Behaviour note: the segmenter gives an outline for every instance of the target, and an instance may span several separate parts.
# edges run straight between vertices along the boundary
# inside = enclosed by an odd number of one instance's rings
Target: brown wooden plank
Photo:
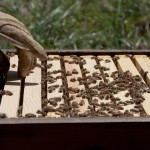
[[[150,56],[150,50],[111,50],[113,49],[109,50],[108,49],[106,50],[99,50],[89,49],[85,49],[79,50],[81,49],[76,50],[72,49],[74,50],[70,50],[66,49],[68,50],[62,49],[64,50],[57,49],[53,50],[55,49],[48,49],[46,50],[47,54],[52,55],[122,55],[129,54],[138,55],[142,55],[144,54]],[[5,49],[5,51],[8,50],[7,51],[16,53],[16,50],[15,49]]]
[[[124,55],[119,55],[119,59],[117,60],[118,64],[118,67],[121,71],[126,72],[124,71],[129,71],[133,74],[131,75],[139,75],[142,79],[143,83],[145,83],[144,79],[143,79],[135,66],[130,58]],[[149,114],[150,116],[150,93],[144,93],[142,94],[145,99],[143,103],[142,104],[144,109],[148,116]]]
[[[22,115],[24,116],[29,113],[34,114],[37,116],[39,114],[35,113],[38,111],[36,110],[41,110],[41,68],[37,67],[36,67],[32,70],[33,72],[34,73],[30,73],[26,78],[25,88],[24,93],[24,97],[23,106]],[[40,64],[42,63],[38,60],[37,63]]]
[[[10,62],[11,66],[10,64],[9,76],[11,76],[12,80],[13,81],[7,81],[4,89],[12,92],[14,94],[11,96],[5,95],[2,97],[2,101],[0,107],[0,111],[1,113],[5,113],[6,114],[8,118],[12,118],[17,117],[17,110],[19,106],[19,102],[20,90],[20,80],[17,80],[17,74],[18,59],[17,55],[14,56],[10,58]],[[14,66],[16,67],[12,67],[13,64],[15,64]],[[15,79],[16,77],[16,80],[13,79]]]
[[[98,119],[101,120],[101,123],[88,121],[83,123],[79,122],[80,119],[73,119],[77,122],[71,123],[59,123],[60,119],[55,119],[58,123],[50,123],[52,119],[46,119],[48,123],[40,124],[42,119],[38,119],[40,122],[28,124],[24,123],[25,124],[19,124],[9,125],[1,125],[0,131],[1,135],[1,149],[16,149],[16,140],[17,142],[17,146],[22,148],[24,150],[30,149],[31,145],[35,149],[47,149],[49,146],[49,141],[51,141],[51,149],[63,149],[65,141],[75,141],[73,142],[68,142],[65,147],[65,150],[70,150],[70,147],[72,147],[71,150],[95,149],[101,149],[101,147],[105,147],[105,149],[116,149],[116,139],[114,135],[118,138],[117,141],[118,143],[117,148],[123,150],[129,149],[129,144],[123,144],[126,143],[130,143],[130,148],[137,149],[146,149],[149,145],[149,137],[150,131],[149,126],[149,122],[141,120],[141,118],[117,118],[107,117]],[[119,123],[113,122],[105,122],[106,119],[111,120],[120,120]],[[29,140],[25,140],[24,141],[25,137],[31,139]],[[5,144],[6,141],[10,141],[9,144]],[[88,119],[86,118],[81,118],[81,120]],[[103,137],[109,137],[107,140]],[[81,136],[81,132],[85,136]],[[133,138],[135,142],[131,142]],[[25,120],[31,120],[30,118]],[[128,122],[129,119],[132,122]],[[57,141],[60,141],[58,145]],[[19,121],[21,119],[18,119],[18,123]],[[62,119],[65,120],[65,118]]]
[[[84,84],[80,85],[78,79],[78,78],[82,78],[82,76],[79,64],[72,63],[68,63],[73,61],[73,58],[69,56],[64,56],[64,60],[66,61],[65,64],[65,68],[67,73],[69,71],[71,74],[71,76],[67,76],[68,89],[69,88],[76,88],[80,90],[81,91],[81,90],[85,91],[85,87]],[[82,93],[80,92],[78,93],[69,93],[69,97],[72,97],[73,95],[74,99],[70,101],[71,105],[73,105],[73,103],[77,103],[78,105],[78,106],[77,110],[79,111],[78,114],[81,114],[85,112],[88,108],[88,99],[86,98],[81,98],[83,97],[80,94]],[[75,70],[78,72],[76,74],[72,73],[74,69]],[[71,81],[71,79],[75,79],[77,81],[73,82]],[[80,103],[82,103],[83,101],[83,105],[80,105]],[[81,96],[77,96],[79,95],[80,95]]]

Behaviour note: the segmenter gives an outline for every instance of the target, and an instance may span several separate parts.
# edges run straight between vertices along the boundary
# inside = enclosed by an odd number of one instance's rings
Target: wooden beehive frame
[[[51,122],[101,122],[105,121],[107,122],[111,122],[116,121],[114,122],[129,121],[146,121],[150,121],[150,119],[149,117],[145,117],[133,118],[135,117],[127,118],[106,118],[100,117],[102,118],[77,118],[79,119],[71,118],[58,118],[56,119],[54,118],[50,120],[45,118],[40,119],[36,118],[26,119],[22,118],[17,120],[17,119],[5,119],[0,121],[0,123],[6,123],[8,121],[9,124],[10,122],[11,124],[12,120],[15,120],[15,122],[26,122],[26,120],[29,124],[30,120],[32,122],[37,122],[42,123],[49,122],[53,123]],[[109,56],[122,55],[130,54],[137,55],[150,55],[150,51],[148,50],[138,51],[140,50],[94,50],[74,50],[47,50],[47,54],[54,55],[81,55],[79,56],[86,55],[95,55],[99,57],[101,57],[103,55],[111,55]],[[14,52],[16,51],[10,50],[8,51],[10,52]],[[138,64],[138,59],[137,61],[135,57],[136,64],[137,62]],[[139,69],[141,69],[141,66],[139,66]],[[25,112],[24,113],[25,115]]]

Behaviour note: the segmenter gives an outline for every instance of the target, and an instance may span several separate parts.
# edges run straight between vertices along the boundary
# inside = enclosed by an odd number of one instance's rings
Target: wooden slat
[[[137,68],[140,73],[141,71],[141,75],[142,73],[145,77],[147,83],[150,84],[150,61],[149,57],[148,57],[145,55],[134,55],[134,59],[135,65]]]
[[[98,65],[96,61],[93,57],[94,56],[89,55],[87,56],[81,56],[81,58],[83,58],[86,62],[83,66],[83,68],[87,70],[88,72],[89,70],[89,73],[84,75],[87,76],[85,77],[92,76],[93,73],[99,73],[101,76],[101,73],[99,69],[96,69],[95,65],[96,66]],[[98,102],[98,104],[103,103],[101,102],[105,103],[109,103],[110,101],[111,100],[100,99],[98,95],[100,94],[99,90],[95,89],[94,89],[97,93],[97,97],[96,95],[92,96],[91,97],[92,102],[94,102],[96,99]],[[104,82],[103,78],[99,79],[98,80],[97,78],[96,83],[93,83],[88,85],[88,86],[90,90],[93,86],[98,86],[100,81],[103,81]],[[100,107],[96,105],[95,105],[95,111]],[[90,96],[90,93],[89,94]]]
[[[143,79],[133,63],[130,58],[124,55],[118,55],[119,59],[117,60],[118,62],[118,67],[121,71],[126,72],[124,71],[129,71],[133,74],[131,75],[139,75],[142,79],[143,83],[145,83],[144,79]],[[150,93],[143,93],[143,97],[145,98],[144,102],[142,104],[144,109],[148,116],[149,114],[150,116]]]
[[[100,70],[99,69],[95,69],[95,65],[97,65],[96,60],[95,62],[95,58],[94,60],[92,55],[88,55],[86,56],[81,56],[81,58],[83,58],[86,62],[87,63],[83,65],[83,68],[88,70],[86,71],[89,71],[88,75],[87,73],[86,76],[91,75],[91,77],[93,73],[100,73]],[[91,87],[96,85],[100,82],[98,81],[103,81],[103,79],[99,80],[96,81],[98,82],[90,84],[89,87]]]
[[[87,56],[81,56],[81,58],[83,58],[86,62],[87,63],[83,65],[83,68],[87,70],[88,71],[89,71],[88,75],[87,73],[86,76],[90,75],[91,77],[93,73],[97,73],[101,74],[99,69],[95,69],[95,67],[97,64],[95,59],[93,59],[93,56],[89,56],[91,55]],[[93,83],[89,84],[89,87],[91,87],[99,84],[100,81],[105,81],[103,79],[99,80],[99,78],[96,83]]]
[[[19,102],[20,90],[20,80],[19,80],[15,79],[17,80],[7,81],[4,89],[12,92],[14,94],[11,96],[5,95],[2,97],[2,101],[0,107],[0,112],[4,113],[6,114],[8,118],[12,118],[17,117],[17,110],[19,106]],[[17,75],[18,59],[18,58],[16,55],[10,58],[10,63],[11,65],[10,64],[9,76],[14,76],[14,79]],[[12,64],[16,64],[16,67],[14,68],[13,69]]]
[[[99,58],[97,59],[102,61],[99,61],[100,65],[104,67],[105,67],[110,69],[105,71],[104,69],[104,73],[106,73],[110,76],[108,77],[107,78],[109,83],[115,80],[111,77],[111,75],[112,73],[118,70],[117,69],[117,68],[113,61],[111,56],[106,56],[107,55],[103,56],[96,56]],[[130,95],[128,97],[124,97],[126,96],[124,95],[130,91],[126,90],[124,91],[120,91],[116,94],[114,94],[114,97],[116,97],[120,98],[122,102],[125,102],[131,99],[132,99]],[[135,104],[129,104],[125,106],[121,106],[125,109],[121,110],[119,110],[123,113],[127,110],[134,109]],[[135,116],[139,116],[140,114],[138,113],[132,114]]]
[[[118,58],[119,56],[118,62],[118,66],[119,70],[123,71],[121,72],[130,71],[134,77],[135,74],[136,75],[137,75],[141,76],[137,69],[130,58],[125,55],[117,55]]]
[[[54,108],[57,108],[61,105],[59,104],[64,104],[63,93],[62,91],[60,94],[59,90],[62,85],[62,79],[58,79],[53,83],[51,83],[47,82],[47,96],[48,99],[58,97],[62,98],[61,99],[61,101],[56,104],[58,105]],[[60,56],[58,55],[49,55],[48,57],[52,59],[53,60],[48,60],[47,63],[47,65],[51,65],[49,64],[53,65],[51,67],[47,69],[47,73],[50,72],[61,70]],[[55,85],[59,85],[59,87],[57,88],[51,93],[48,92],[49,90],[49,86],[53,86]],[[53,113],[55,112],[51,112],[49,113],[48,113],[47,117],[60,117],[60,115]],[[61,73],[57,73],[55,74],[51,74],[55,79],[57,76],[61,76]],[[59,59],[54,59],[54,58],[58,58]],[[49,103],[48,105],[50,105]]]
[[[65,64],[66,73],[68,71],[72,73],[73,69],[74,69],[79,73],[75,74],[70,75],[72,76],[67,76],[68,89],[69,88],[78,88],[80,90],[84,90],[85,92],[85,86],[83,85],[79,85],[79,81],[77,80],[80,76],[82,79],[82,76],[79,64],[74,64],[76,63],[70,64],[67,62]],[[88,108],[88,99],[80,97],[77,97],[77,95],[81,94],[80,92],[78,93],[69,93],[69,97],[74,96],[74,99],[70,101],[71,104],[71,106],[73,102],[77,102],[77,104],[81,104],[80,103],[83,99],[84,103],[81,107],[81,105],[78,105],[78,110],[79,110],[78,114],[81,114],[85,112]],[[68,60],[66,61],[72,62],[73,60],[70,56],[66,56],[65,55],[64,60]],[[71,82],[70,80],[71,78],[75,78],[76,81],[75,82]]]
[[[26,81],[25,85],[24,96],[23,106],[22,115],[24,116],[29,113],[34,114],[37,116],[39,114],[35,113],[38,111],[36,110],[41,110],[41,68],[37,67],[36,66],[33,70],[33,73],[30,73],[29,76],[26,77]],[[40,64],[42,63],[38,60],[37,63]]]
[[[108,79],[110,83],[112,81],[115,80],[111,77],[110,76],[112,74],[112,72],[118,71],[117,70],[117,69],[111,57],[112,56],[108,56],[107,55],[103,56],[97,56],[98,60],[102,60],[100,61],[99,62],[102,67],[103,67],[109,68],[110,69],[103,72],[106,73],[109,75]],[[111,62],[106,62],[109,61]]]

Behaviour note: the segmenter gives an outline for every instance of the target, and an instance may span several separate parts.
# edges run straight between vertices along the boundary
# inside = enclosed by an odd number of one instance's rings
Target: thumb
[[[30,72],[33,59],[34,59],[33,55],[28,51],[24,51],[20,49],[17,49],[19,61],[18,59],[18,73],[19,77],[26,77],[29,72]]]

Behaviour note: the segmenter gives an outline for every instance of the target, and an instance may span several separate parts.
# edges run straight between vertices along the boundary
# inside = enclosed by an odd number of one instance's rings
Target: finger
[[[22,30],[19,29],[13,26],[8,25],[4,25],[6,26],[3,26],[0,30],[1,33],[11,38],[12,39],[17,41],[18,42],[19,42],[27,47],[31,53],[42,60],[43,60],[47,59],[47,55],[45,51],[41,45],[32,38],[32,36],[31,36]]]
[[[26,52],[19,49],[17,49],[18,53],[18,59],[19,57],[18,66],[18,75],[21,77],[26,77],[29,72],[30,72],[31,66],[33,59],[33,57],[31,53],[27,51]]]

